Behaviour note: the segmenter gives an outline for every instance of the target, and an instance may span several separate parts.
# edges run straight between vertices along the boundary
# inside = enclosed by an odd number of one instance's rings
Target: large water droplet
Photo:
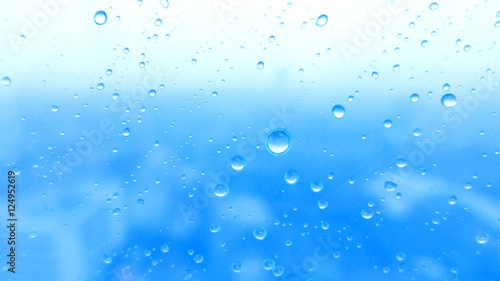
[[[321,209],[325,209],[328,205],[328,201],[324,199],[320,199],[319,201],[318,199],[318,207]]]
[[[229,187],[225,184],[221,183],[220,184],[216,184],[213,188],[213,192],[216,196],[221,197],[226,197],[229,191]]]
[[[441,98],[441,102],[443,106],[447,107],[451,107],[455,106],[457,102],[456,97],[452,94],[446,94]]]
[[[11,84],[11,79],[8,77],[3,77],[2,82],[3,85],[6,86],[10,86]]]
[[[290,149],[291,145],[291,137],[289,133],[284,129],[274,129],[268,133],[266,140],[266,146],[268,150],[271,154],[278,155],[284,154]]]
[[[94,16],[94,20],[97,25],[102,25],[106,23],[107,21],[107,15],[103,10],[96,12]]]
[[[52,106],[51,110],[54,112],[56,112],[60,109],[55,105],[53,106]]]
[[[235,156],[230,159],[230,164],[233,169],[237,171],[239,171],[245,168],[245,159],[242,157],[238,155]]]
[[[327,15],[323,14],[321,15],[317,18],[316,25],[321,27],[325,25],[328,21],[328,19]]]
[[[299,179],[299,175],[296,170],[292,169],[288,171],[287,172],[284,177],[285,181],[289,184],[292,185],[296,183],[297,183],[298,179]]]
[[[258,240],[262,240],[266,238],[267,234],[267,231],[262,227],[258,227],[254,229],[253,233],[254,237]]]
[[[320,192],[323,188],[324,187],[322,182],[318,180],[311,182],[310,186],[312,191],[316,192]]]
[[[418,102],[419,98],[419,95],[415,93],[410,96],[410,100],[413,102]]]
[[[372,218],[374,213],[373,210],[370,209],[366,210],[368,209],[363,209],[361,212],[361,216],[366,219],[370,219]]]
[[[344,116],[345,112],[345,108],[341,105],[335,105],[332,109],[332,114],[337,118],[342,118]]]
[[[387,192],[388,191],[394,191],[398,185],[395,183],[391,181],[386,181],[384,185],[384,186]]]
[[[438,6],[438,3],[434,2],[430,4],[429,9],[433,11],[437,10]]]
[[[127,128],[125,128],[123,132],[122,131],[123,136],[129,136],[130,134],[130,130],[127,126]]]

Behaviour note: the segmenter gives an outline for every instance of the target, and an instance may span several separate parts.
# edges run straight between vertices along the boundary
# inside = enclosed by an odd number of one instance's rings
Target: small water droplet
[[[113,210],[113,215],[115,215],[115,216],[119,214],[121,211],[121,209],[117,208]]]
[[[421,135],[422,132],[421,129],[417,128],[413,130],[412,134],[417,137]]]
[[[484,232],[480,232],[476,235],[475,239],[478,244],[483,244],[487,243],[488,239],[488,234]]]
[[[3,85],[6,86],[10,86],[11,84],[11,80],[10,78],[6,76],[7,77],[3,77],[2,82]]]
[[[392,125],[392,121],[389,119],[388,119],[384,121],[383,124],[386,128],[390,128]]]
[[[279,277],[283,275],[285,270],[286,269],[282,266],[277,266],[273,268],[272,272],[275,277]]]
[[[58,112],[59,108],[55,105],[53,106],[52,106],[51,110],[54,112]]]
[[[448,202],[451,206],[452,205],[456,204],[457,200],[457,197],[455,196],[450,196],[448,200]]]
[[[220,226],[217,224],[214,223],[210,225],[209,229],[212,233],[216,233],[216,232],[220,231],[221,227],[220,229]]]
[[[451,107],[455,106],[457,102],[456,97],[452,94],[446,94],[441,98],[441,102],[443,106],[447,107]]]
[[[400,158],[396,160],[396,165],[401,168],[406,167],[407,163],[405,159],[401,158]]]
[[[361,214],[362,217],[366,219],[370,219],[372,218],[374,213],[373,210],[369,209],[368,210],[366,209],[362,209]]]
[[[162,20],[161,19],[157,19],[155,22],[156,27],[157,26],[160,26],[162,24]]]
[[[204,257],[202,255],[198,254],[194,256],[193,260],[197,263],[202,263],[204,259]]]
[[[275,41],[275,36],[271,35],[269,38],[269,42],[272,43]]]
[[[399,70],[400,66],[401,65],[397,64],[393,66],[393,71],[397,72]]]
[[[293,169],[287,171],[284,177],[284,179],[287,183],[291,185],[296,184],[299,179],[299,175],[297,171]]]
[[[433,11],[434,11],[438,9],[438,3],[434,2],[430,4],[429,9]]]
[[[261,240],[265,239],[267,235],[267,231],[262,227],[258,227],[253,230],[253,235],[257,240]]]
[[[272,270],[275,266],[275,261],[271,259],[265,259],[263,262],[263,268],[266,270]]]
[[[410,96],[410,100],[413,102],[418,102],[419,98],[419,95],[415,93]]]
[[[237,273],[241,272],[242,268],[242,266],[241,262],[234,262],[231,266],[232,270]]]
[[[156,96],[156,91],[153,89],[152,88],[149,92],[149,95],[152,97]]]
[[[398,185],[395,183],[391,181],[386,181],[384,185],[384,186],[387,192],[388,191],[394,191],[397,187]]]
[[[220,184],[216,184],[213,188],[213,192],[216,196],[220,197],[224,197],[228,195],[229,191],[229,187],[225,184],[221,183]]]
[[[104,263],[109,264],[112,262],[112,257],[109,255],[105,254],[103,257],[103,259]]]
[[[242,157],[238,155],[235,156],[230,159],[230,164],[233,169],[237,171],[239,171],[245,168],[245,159]]]
[[[428,41],[427,40],[423,40],[421,43],[422,48],[423,47],[427,47],[428,45]]]
[[[105,87],[106,86],[102,83],[100,83],[97,85],[97,89],[100,90],[104,89]]]
[[[345,112],[345,108],[341,105],[335,105],[332,109],[332,113],[335,117],[340,119],[341,118],[344,116]]]
[[[312,191],[316,192],[320,192],[323,188],[324,187],[322,182],[318,180],[314,181],[312,181],[310,185]]]
[[[160,249],[161,249],[162,252],[167,253],[169,250],[169,246],[165,244],[163,244]]]
[[[320,199],[319,201],[318,199],[318,207],[321,209],[325,209],[328,205],[328,201],[324,199]]]
[[[323,14],[319,16],[316,21],[316,25],[321,27],[325,25],[328,21],[328,16],[324,14]]]
[[[406,253],[400,252],[396,255],[396,259],[399,261],[403,261],[404,260],[406,255],[404,254]]]
[[[264,68],[264,63],[261,61],[259,61],[257,65],[257,67],[260,71],[261,70]]]
[[[130,135],[130,131],[128,127],[126,128],[125,128],[123,132],[122,131],[123,136],[129,136]]]
[[[167,0],[159,0],[160,3],[163,8],[167,9],[169,6],[169,1]]]
[[[104,11],[100,10],[101,11],[96,12],[94,16],[94,20],[97,25],[102,25],[106,23],[107,21],[107,15]]]
[[[274,129],[268,133],[266,140],[266,145],[267,149],[271,154],[276,155],[280,155],[284,154],[290,149],[291,145],[291,137],[289,133],[284,129]]]
[[[374,71],[375,72],[372,72],[371,76],[373,77],[371,78],[377,79],[379,76],[378,72]]]

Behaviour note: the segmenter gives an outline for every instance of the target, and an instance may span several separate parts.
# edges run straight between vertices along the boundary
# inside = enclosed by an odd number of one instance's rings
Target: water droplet
[[[55,105],[53,106],[52,106],[51,110],[54,112],[58,112],[59,108]]]
[[[257,240],[261,240],[265,239],[267,235],[267,231],[262,227],[258,227],[253,230],[253,235]]]
[[[238,155],[235,156],[230,159],[230,164],[233,169],[237,171],[239,171],[245,168],[245,159],[242,157]]]
[[[129,48],[124,48],[124,51],[123,49],[124,54],[128,54],[129,52]]]
[[[366,219],[370,219],[372,218],[374,213],[373,210],[370,209],[366,210],[368,209],[363,209],[361,212],[361,216]]]
[[[344,116],[345,112],[345,108],[341,105],[335,105],[332,109],[332,113],[335,117],[340,119],[341,118]]]
[[[97,89],[100,90],[104,89],[105,87],[106,86],[102,83],[100,83],[97,85]]]
[[[275,266],[275,261],[271,259],[265,259],[263,262],[263,268],[266,270],[272,270]]]
[[[405,253],[401,252],[400,252],[396,255],[396,259],[399,261],[403,261],[405,258]]]
[[[286,269],[282,266],[277,266],[273,268],[272,272],[274,276],[279,277],[283,275],[285,270]]]
[[[419,98],[419,95],[415,93],[410,96],[410,100],[413,102],[418,102]]]
[[[6,86],[10,86],[11,84],[11,80],[10,78],[6,76],[7,77],[3,77],[2,82],[3,85]]]
[[[221,229],[219,225],[214,223],[215,224],[211,224],[209,228],[209,229],[212,233],[216,233],[217,232],[221,230],[219,229]]]
[[[102,25],[106,23],[107,19],[107,15],[103,10],[96,12],[94,16],[94,20],[97,25]]]
[[[261,70],[264,68],[264,63],[261,61],[259,61],[257,65],[257,67],[260,71]]]
[[[161,249],[162,252],[167,253],[169,250],[169,246],[165,244],[163,244],[160,249]]]
[[[202,263],[204,259],[204,257],[202,255],[198,254],[194,256],[193,260],[197,263]]]
[[[371,76],[373,77],[371,78],[377,79],[379,76],[378,72],[374,71],[375,72],[372,72]]]
[[[156,91],[153,89],[152,88],[149,92],[149,94],[152,98],[153,97],[156,95]]]
[[[434,2],[430,4],[429,9],[433,11],[434,11],[438,9],[438,3]]]
[[[231,266],[232,270],[237,273],[240,272],[241,272],[242,268],[242,264],[239,262],[234,262]]]
[[[405,159],[401,158],[400,158],[396,160],[396,165],[401,168],[406,167],[407,163]]]
[[[159,0],[160,3],[163,8],[167,9],[169,6],[169,1],[167,0]]]
[[[111,75],[113,73],[112,69],[107,69],[106,73],[107,75]]]
[[[463,48],[465,52],[469,51],[471,48],[471,46],[469,45],[465,45],[467,46],[463,46],[465,47]]]
[[[115,216],[119,214],[121,211],[121,209],[117,208],[113,210],[113,215],[115,215]]]
[[[288,171],[287,171],[284,177],[284,179],[288,184],[292,185],[296,183],[299,179],[299,175],[297,171],[293,169],[292,169]]]
[[[445,83],[445,85],[444,83],[442,87],[443,91],[447,92],[448,90],[449,92],[450,87],[451,86],[447,83]]]
[[[446,94],[441,98],[441,102],[443,106],[447,107],[451,107],[455,106],[457,102],[456,97],[452,94]]]
[[[192,64],[195,65],[197,64],[197,60],[193,58],[191,61]]]
[[[312,190],[312,191],[316,192],[320,192],[323,188],[324,187],[322,182],[318,180],[311,182],[310,186]]]
[[[104,264],[105,263],[110,264],[112,261],[112,257],[109,255],[105,254],[103,257]]]
[[[427,40],[423,40],[421,43],[422,48],[423,47],[427,47],[428,45],[428,41]]]
[[[137,202],[138,205],[144,205],[144,200],[142,199],[138,199]]]
[[[397,187],[398,185],[395,183],[391,181],[386,181],[384,185],[384,186],[387,192],[388,191],[394,191]]]
[[[390,119],[386,119],[388,120],[385,120],[383,124],[386,128],[390,128],[392,125],[392,121]]]
[[[456,196],[450,196],[448,200],[448,202],[451,206],[452,205],[456,204],[457,200]]]
[[[275,36],[271,35],[269,38],[269,42],[272,43],[275,41]]]
[[[464,184],[464,188],[467,189],[471,189],[472,188],[472,184],[469,182],[468,182]]]
[[[413,130],[412,134],[417,137],[421,135],[422,132],[421,129],[417,128]]]
[[[155,22],[156,27],[157,26],[160,26],[162,24],[162,20],[161,19],[157,19]]]
[[[130,131],[128,127],[126,128],[125,128],[123,132],[122,131],[123,136],[129,136],[130,135]]]
[[[272,154],[276,155],[280,155],[284,154],[290,149],[291,145],[291,137],[289,133],[284,129],[274,129],[268,133],[266,140],[266,146],[268,151]]]
[[[213,192],[216,196],[221,197],[226,197],[229,191],[229,187],[225,184],[221,183],[220,184],[216,184],[213,188]]]
[[[319,16],[316,21],[316,25],[321,27],[325,25],[328,21],[328,19],[327,15],[323,14]]]
[[[321,209],[325,209],[328,205],[328,201],[324,199],[320,199],[319,201],[318,199],[318,207]]]
[[[393,71],[397,72],[399,70],[400,66],[401,65],[397,64],[393,66]]]
[[[478,244],[483,244],[487,243],[488,239],[488,234],[484,232],[480,232],[476,235],[475,239]]]

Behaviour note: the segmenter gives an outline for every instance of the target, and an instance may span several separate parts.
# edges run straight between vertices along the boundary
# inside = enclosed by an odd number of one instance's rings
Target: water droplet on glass
[[[153,97],[156,95],[156,91],[153,89],[152,88],[149,92],[149,94],[152,98]]]
[[[284,179],[288,184],[293,185],[293,184],[297,183],[298,179],[299,179],[299,175],[297,171],[293,169],[290,169],[292,170],[287,171],[284,177]]]
[[[448,202],[450,205],[454,205],[457,201],[457,200],[456,196],[450,196],[448,200]]]
[[[421,43],[422,48],[423,47],[427,47],[428,45],[428,41],[427,40],[423,40]]]
[[[102,25],[106,23],[107,19],[107,15],[103,10],[96,12],[94,16],[94,20],[97,25]]]
[[[341,118],[344,116],[345,112],[345,108],[341,105],[335,105],[332,109],[332,113],[335,117],[340,119]]]
[[[456,97],[452,94],[446,94],[441,98],[441,102],[443,106],[447,107],[451,107],[455,106],[457,102]]]
[[[443,91],[447,92],[448,90],[449,92],[450,87],[451,86],[447,83],[445,83],[445,85],[444,83],[442,87]]]
[[[162,7],[166,9],[167,8],[169,7],[169,1],[167,0],[159,0]]]
[[[220,184],[216,184],[213,188],[213,192],[216,196],[221,197],[226,197],[229,191],[229,187],[225,184],[221,183]]]
[[[242,157],[238,155],[235,156],[230,159],[230,164],[233,169],[237,171],[239,171],[245,168],[245,159]]]
[[[257,68],[260,70],[264,68],[264,63],[261,61],[259,61],[257,65]]]
[[[410,100],[413,102],[418,102],[419,98],[419,95],[415,93],[410,96]]]
[[[413,130],[412,134],[417,137],[421,135],[422,131],[421,129],[417,128]]]
[[[202,255],[198,254],[194,256],[193,260],[197,263],[202,263],[204,259],[204,257]]]
[[[484,232],[480,232],[476,235],[475,239],[478,244],[483,244],[487,243],[488,239],[488,234]]]
[[[232,270],[237,273],[240,272],[241,272],[242,268],[242,264],[239,262],[234,262],[231,266]]]
[[[162,24],[162,20],[161,19],[157,19],[155,22],[156,27],[157,26],[160,26]]]
[[[316,192],[320,192],[323,188],[324,187],[322,182],[318,180],[316,181],[311,182],[310,186],[312,190],[312,191]]]
[[[274,276],[278,277],[282,276],[285,270],[286,269],[282,266],[277,266],[273,268],[272,272]]]
[[[318,199],[318,207],[321,209],[325,209],[328,205],[328,201],[324,199],[320,199],[319,201]]]
[[[393,71],[395,71],[395,72],[399,70],[400,66],[401,65],[397,64],[393,66]]]
[[[214,223],[215,224],[211,224],[209,228],[209,229],[212,233],[216,233],[217,232],[221,230],[219,229],[221,229],[219,225]]]
[[[167,253],[169,250],[169,246],[165,244],[163,245],[162,245],[160,249],[161,249],[162,252]]]
[[[55,105],[54,106],[53,105],[51,109],[53,112],[57,112],[58,111],[58,107]]]
[[[429,9],[433,11],[437,10],[438,6],[438,3],[434,2],[430,4]]]
[[[395,183],[391,181],[386,181],[384,185],[384,186],[387,192],[388,191],[394,191],[397,187],[398,185]]]
[[[275,41],[275,36],[271,35],[269,38],[269,42],[272,43]]]
[[[401,168],[405,167],[407,164],[406,160],[402,158],[400,158],[396,160],[396,165]]]
[[[464,51],[468,52],[466,51],[468,51],[472,48],[471,47],[470,45],[466,45],[465,47],[464,45],[464,49],[463,47]]]
[[[261,240],[265,239],[267,235],[267,231],[262,227],[258,227],[253,230],[253,235],[257,240]]]
[[[274,129],[268,133],[266,140],[266,145],[267,149],[271,154],[278,155],[284,154],[290,149],[291,145],[291,137],[289,133],[284,129]]]
[[[104,264],[105,263],[110,264],[112,261],[112,257],[109,255],[105,254],[103,257]]]
[[[10,86],[11,84],[11,79],[8,77],[3,77],[2,82],[3,85],[6,86]]]
[[[373,210],[370,209],[366,210],[368,209],[363,209],[361,212],[361,216],[366,219],[370,219],[372,218],[374,213]]]
[[[142,199],[138,199],[137,202],[138,205],[144,205],[144,200]]]
[[[97,85],[97,89],[100,90],[104,89],[105,87],[106,86],[102,83],[100,83]]]
[[[390,119],[386,119],[388,120],[385,120],[383,124],[386,128],[390,128],[392,125],[392,121]]]
[[[112,69],[108,69],[106,72],[107,75],[111,75],[113,73]]]
[[[113,210],[113,215],[115,215],[115,216],[119,214],[121,211],[121,209],[117,208]]]
[[[272,270],[275,266],[275,261],[272,259],[265,259],[263,262],[263,268],[266,270]]]
[[[125,128],[123,132],[122,131],[123,136],[129,136],[130,134],[130,130],[127,126],[127,128]]]
[[[379,76],[378,72],[374,71],[375,72],[372,72],[371,76],[373,77],[371,78],[377,79]]]
[[[328,19],[327,15],[323,14],[319,16],[316,21],[316,25],[321,27],[325,25],[328,21]]]
[[[400,252],[396,255],[396,259],[399,261],[403,261],[405,258],[405,253],[401,252]]]

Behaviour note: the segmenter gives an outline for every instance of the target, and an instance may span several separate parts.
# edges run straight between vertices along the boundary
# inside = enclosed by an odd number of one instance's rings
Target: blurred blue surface
[[[341,1],[301,1],[297,2],[235,1],[83,1],[1,2],[0,83],[1,156],[5,180],[9,170],[17,172],[17,263],[15,275],[7,271],[7,232],[4,225],[0,232],[1,280],[312,280],[500,280],[500,144],[499,50],[500,4],[494,1],[479,2]],[[7,225],[7,179],[0,193],[1,223]],[[266,139],[275,130],[287,130],[290,140],[278,139],[273,149]],[[229,188],[216,196],[213,187],[221,183]],[[285,175],[292,169],[299,175],[295,183]],[[340,104],[345,111],[331,111]]]

